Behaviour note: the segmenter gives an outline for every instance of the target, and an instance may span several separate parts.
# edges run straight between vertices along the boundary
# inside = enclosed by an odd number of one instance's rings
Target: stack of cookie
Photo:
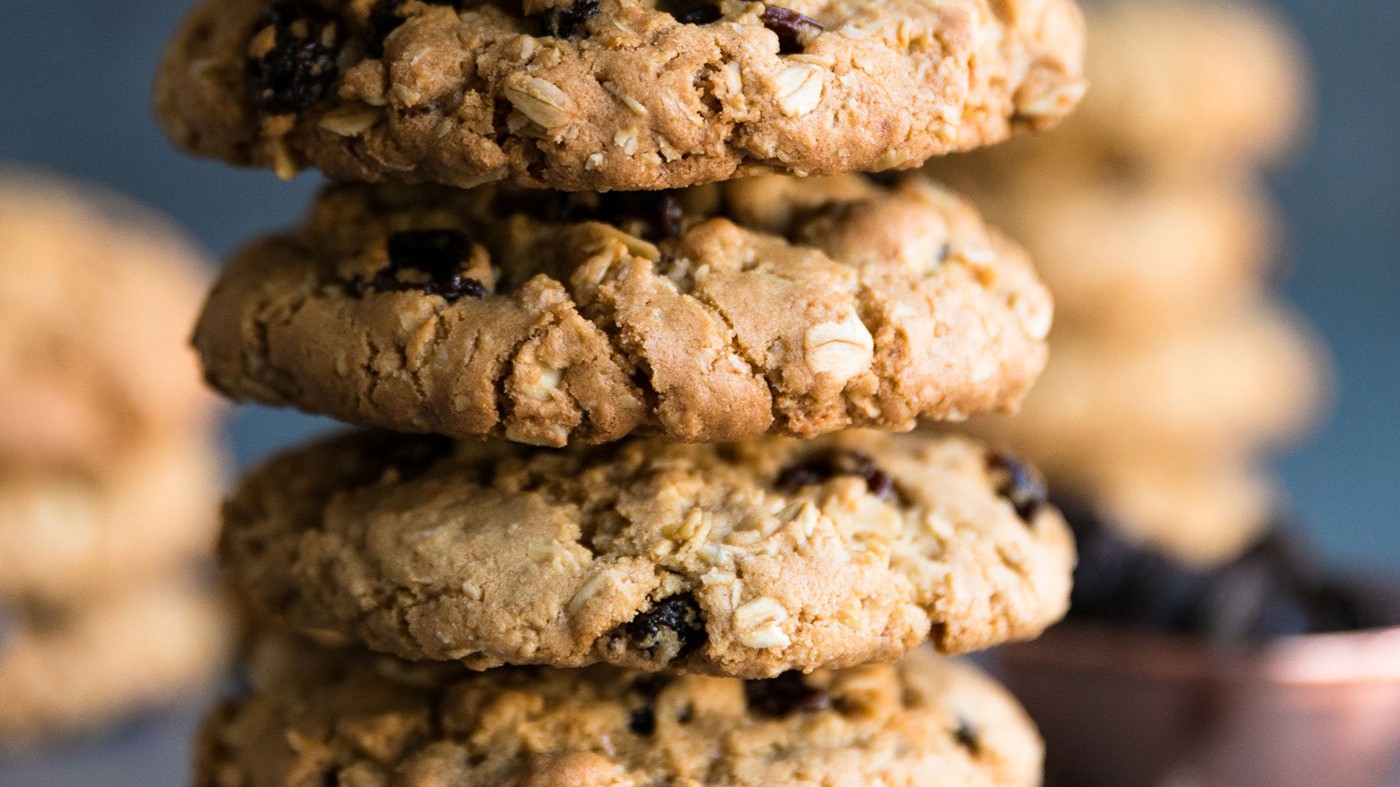
[[[1255,7],[1184,0],[1120,1],[1090,5],[1088,17],[1094,40],[1086,67],[1095,88],[1075,118],[1048,136],[932,165],[933,174],[969,192],[1002,227],[1028,245],[1058,302],[1053,360],[1019,417],[978,420],[980,434],[1025,453],[1048,473],[1054,487],[1124,528],[1126,534],[1195,565],[1216,565],[1239,556],[1266,526],[1277,505],[1277,491],[1260,466],[1262,453],[1307,427],[1322,397],[1326,374],[1312,335],[1265,291],[1278,225],[1260,171],[1289,150],[1304,119],[1307,91],[1298,47],[1288,30]]]
[[[216,711],[201,740],[200,784],[1031,784],[1039,781],[1039,739],[1015,703],[977,673],[934,656],[1033,636],[1064,614],[1074,553],[1067,529],[1029,467],[962,437],[872,433],[1015,406],[1044,365],[1051,301],[1020,249],[987,227],[966,202],[918,176],[877,181],[852,172],[901,168],[1057,122],[1082,95],[1081,21],[1071,0],[929,0],[768,3],[629,0],[503,3],[335,0],[208,0],[186,20],[164,63],[156,100],[166,129],[188,150],[291,175],[310,163],[335,178],[301,226],[243,248],[214,287],[194,335],[209,381],[233,398],[293,406],[386,431],[350,434],[283,455],[251,473],[226,506],[221,553],[232,578],[262,616],[284,627],[254,648],[252,693]]]
[[[149,705],[172,700],[212,679],[222,669],[229,639],[220,605],[199,581],[199,569],[212,544],[220,480],[210,397],[201,388],[193,357],[180,339],[201,286],[200,255],[165,223],[117,197],[23,171],[0,173],[0,749],[30,745],[45,736],[94,728]]]

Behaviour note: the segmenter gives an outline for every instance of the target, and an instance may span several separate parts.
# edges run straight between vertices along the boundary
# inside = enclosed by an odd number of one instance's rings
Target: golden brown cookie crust
[[[211,294],[194,336],[209,380],[233,397],[294,406],[356,424],[457,437],[496,436],[539,445],[610,442],[633,432],[657,432],[682,441],[732,441],[772,433],[808,437],[854,426],[910,429],[917,418],[957,420],[971,413],[1014,408],[1043,366],[1052,308],[1049,296],[1020,249],[986,226],[966,202],[915,176],[887,188],[857,175],[810,180],[768,176],[666,195],[570,195],[490,186],[468,191],[387,185],[336,187],[323,195],[302,229],[253,244],[237,255]]]
[[[793,0],[785,7],[730,0],[657,6],[652,0],[499,3],[338,0],[278,4],[270,16],[268,0],[206,0],[186,19],[166,55],[156,87],[157,113],[171,138],[192,152],[246,165],[269,166],[287,178],[308,164],[339,180],[429,181],[464,187],[504,179],[526,186],[595,191],[673,188],[768,171],[816,175],[914,166],[931,156],[1000,141],[1017,128],[1046,129],[1070,111],[1084,92],[1082,20],[1072,0]]]
[[[357,433],[283,455],[252,472],[226,505],[221,553],[233,579],[258,605],[304,630],[334,632],[407,659],[460,660],[477,669],[509,663],[575,667],[593,663],[747,677],[892,660],[929,638],[942,653],[966,652],[1037,634],[1065,612],[1074,555],[1067,529],[1027,470],[964,438],[846,432],[810,443],[778,438],[728,445],[686,445],[654,440],[561,451],[385,434]]]
[[[712,787],[934,785],[1029,787],[1039,784],[1043,745],[1025,713],[1005,691],[975,669],[917,651],[896,665],[877,665],[755,682],[693,676],[664,676],[600,667],[579,671],[507,668],[477,674],[444,665],[411,664],[352,651],[320,652],[305,646],[263,643],[256,655],[251,695],[225,704],[208,718],[197,747],[196,784],[201,787],[395,783],[407,787],[478,784],[571,787],[705,785]]]

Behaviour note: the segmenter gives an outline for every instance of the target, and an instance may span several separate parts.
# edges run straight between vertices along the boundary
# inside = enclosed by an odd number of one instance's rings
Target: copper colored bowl
[[[1167,787],[1393,787],[1400,761],[1400,628],[1351,633],[1288,637],[1247,653],[1214,651],[1194,639],[1068,623],[1051,630],[1040,640],[997,650],[1001,675],[1041,728],[1047,743],[1047,784],[1082,787],[1156,785]]]

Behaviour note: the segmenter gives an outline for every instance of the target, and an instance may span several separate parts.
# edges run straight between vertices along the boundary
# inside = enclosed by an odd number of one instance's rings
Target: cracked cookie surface
[[[785,6],[735,0],[530,0],[502,2],[421,0],[205,0],[186,20],[167,52],[157,83],[157,113],[170,137],[187,150],[241,164],[271,167],[286,178],[308,164],[339,180],[437,182],[462,188],[502,179],[533,187],[596,191],[674,188],[769,171],[814,175],[915,166],[929,157],[1000,141],[1017,128],[1046,129],[1070,111],[1082,94],[1083,23],[1072,0],[792,0]]]
[[[1030,787],[1039,783],[1043,746],[1029,719],[1007,692],[973,667],[941,660],[920,649],[895,665],[875,665],[760,681],[694,676],[663,676],[603,667],[574,671],[514,667],[475,674],[450,665],[411,664],[354,651],[324,651],[276,640],[259,644],[254,660],[252,693],[218,707],[207,720],[197,746],[196,784],[207,787],[393,783],[405,787],[481,784],[551,787],[679,786],[764,787],[771,785],[967,785],[971,787]]]
[[[286,404],[361,425],[462,437],[491,435],[539,445],[611,441],[633,432],[657,432],[682,441],[731,441],[771,433],[808,437],[857,425],[908,430],[918,418],[946,420],[1015,407],[1044,364],[1053,306],[1021,249],[984,224],[968,203],[914,175],[890,187],[850,175],[810,180],[771,176],[659,194],[574,195],[491,186],[465,191],[434,187],[344,185],[325,191],[301,229],[256,243],[237,254],[212,292],[194,336],[209,381],[235,398]]]
[[[1074,557],[1069,533],[1030,470],[965,438],[848,431],[808,443],[777,437],[730,445],[688,445],[649,439],[563,450],[375,433],[353,434],[283,455],[251,473],[226,505],[220,553],[234,580],[261,608],[305,631],[330,632],[409,659],[459,660],[477,669],[509,663],[575,667],[592,663],[747,677],[895,659],[927,639],[942,653],[966,652],[1037,634],[1064,614]]]

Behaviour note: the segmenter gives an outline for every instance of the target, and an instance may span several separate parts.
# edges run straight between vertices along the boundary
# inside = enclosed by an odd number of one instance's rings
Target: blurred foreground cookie
[[[195,783],[204,787],[278,787],[291,784],[528,785],[543,787],[603,787],[607,785],[710,785],[714,787],[766,787],[770,785],[949,785],[1027,787],[1039,784],[1043,747],[1032,725],[1010,695],[976,670],[916,650],[898,664],[782,676],[762,681],[639,673],[606,667],[564,672],[545,668],[506,668],[477,674],[453,665],[412,664],[354,651],[317,652],[306,646],[265,642],[254,658],[252,693],[214,711],[199,739]]]
[[[74,599],[120,587],[156,580],[171,571],[207,558],[215,538],[220,482],[217,455],[204,434],[140,446],[95,469],[57,469],[26,466],[0,467],[0,604],[23,596]]]
[[[339,186],[324,192],[303,228],[250,245],[235,257],[210,296],[194,337],[210,381],[235,398],[284,403],[363,425],[460,437],[491,435],[541,445],[611,441],[637,430],[686,441],[731,441],[772,433],[807,437],[854,426],[909,429],[917,418],[948,419],[1015,406],[1044,365],[1052,302],[1021,250],[986,225],[966,202],[916,176],[889,187],[856,175],[809,180],[770,176],[659,195],[571,195],[494,186],[465,191],[427,187]]]
[[[684,2],[641,0],[513,0],[506,3],[332,0],[206,0],[186,20],[166,55],[157,86],[157,113],[170,136],[189,151],[247,165],[269,166],[287,178],[309,163],[337,180],[433,181],[463,188],[505,179],[524,186],[596,191],[674,188],[771,170],[816,175],[912,166],[931,156],[999,141],[1016,128],[1048,128],[1071,110],[1082,94],[1083,23],[1072,0],[921,0],[830,2],[795,0],[787,6],[731,0]]]
[[[1108,151],[1169,172],[1183,165],[1199,167],[1264,163],[1289,151],[1305,126],[1310,89],[1304,52],[1296,34],[1264,5],[1246,0],[1112,0],[1094,6],[1088,21],[1095,42],[1086,65],[1092,95],[1057,137],[1056,144],[1069,151],[1075,141],[1083,143],[1082,151]]]
[[[1025,245],[1056,301],[1056,328],[1107,337],[1155,339],[1204,320],[1220,319],[1253,299],[1270,274],[1281,228],[1276,207],[1261,184],[1248,177],[1213,172],[1206,178],[1145,178],[1135,174],[1101,171],[1088,163],[1057,167],[1019,157],[1016,145],[937,161],[928,166],[927,174],[967,196],[997,227]]]
[[[0,599],[0,749],[30,744],[42,736],[94,729],[139,709],[165,704],[209,685],[225,666],[232,638],[226,611],[214,593],[174,572],[176,578],[70,602],[52,602],[35,599]]]
[[[1053,361],[1017,416],[978,418],[969,428],[996,444],[1012,446],[1055,474],[1113,460],[1133,461],[1145,455],[1204,457],[1237,456],[1279,443],[1300,432],[1316,418],[1328,387],[1329,375],[1322,347],[1304,326],[1276,305],[1254,305],[1222,321],[1192,325],[1146,344],[1135,340],[1060,338],[1055,348]]]
[[[1106,460],[1100,464],[1084,463],[1058,471],[1046,470],[1057,501],[1073,501],[1073,507],[1091,507],[1103,514],[1125,539],[1139,542],[1181,563],[1197,567],[1210,567],[1233,560],[1255,541],[1276,516],[1282,500],[1272,478],[1255,466],[1255,461],[1236,456],[1195,457],[1188,455],[1169,456],[1146,451],[1137,457]]]
[[[0,462],[90,464],[138,442],[179,433],[205,420],[213,400],[200,386],[193,355],[184,344],[203,290],[201,253],[165,220],[114,194],[64,183],[43,175],[0,169]]]
[[[573,667],[602,662],[633,668],[751,677],[895,659],[928,638],[943,653],[965,652],[1035,635],[1064,614],[1074,557],[1068,533],[1031,469],[964,438],[849,432],[808,443],[775,438],[734,445],[687,445],[647,440],[563,451],[379,434],[352,434],[280,456],[251,473],[226,505],[221,555],[234,580],[258,605],[304,630],[333,632],[408,659],[460,660],[475,669],[518,663]]]

